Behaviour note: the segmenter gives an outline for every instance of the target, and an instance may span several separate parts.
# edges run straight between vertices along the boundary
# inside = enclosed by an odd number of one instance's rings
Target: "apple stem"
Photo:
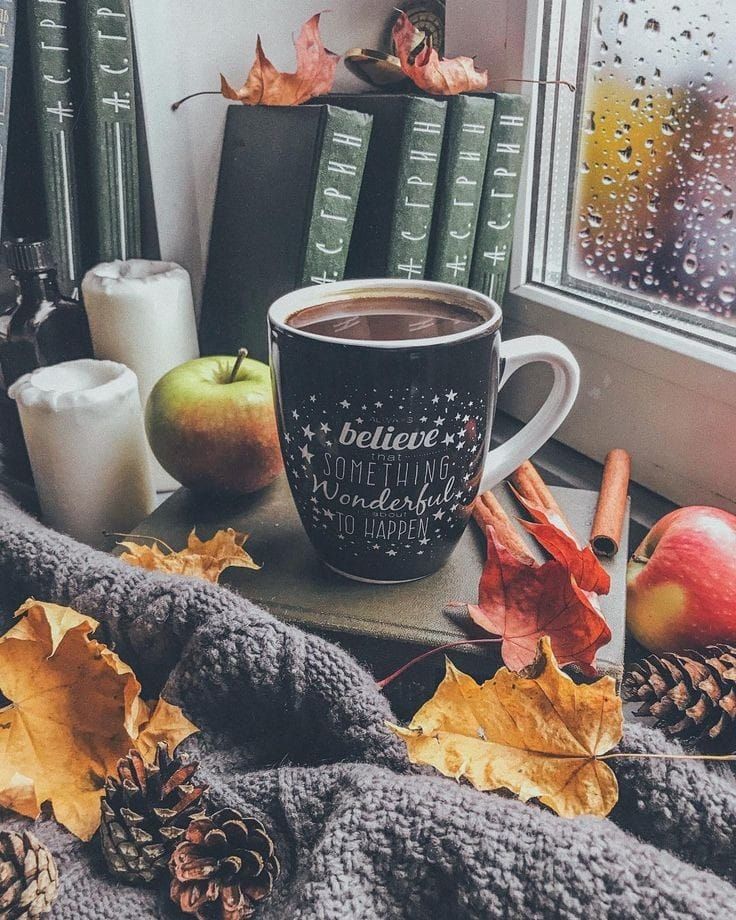
[[[233,383],[236,379],[239,370],[243,360],[248,356],[248,349],[241,347],[238,351],[236,359],[229,378],[229,383]]]
[[[646,563],[650,560],[648,557],[642,556],[635,553],[631,556],[631,561],[638,563]]]

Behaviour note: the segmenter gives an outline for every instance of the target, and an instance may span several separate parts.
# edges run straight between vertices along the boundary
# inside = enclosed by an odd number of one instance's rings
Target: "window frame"
[[[527,92],[530,99],[530,135],[518,203],[509,278],[509,292],[504,303],[506,337],[541,332],[561,338],[576,354],[584,371],[581,394],[574,410],[557,435],[562,442],[599,461],[612,446],[625,446],[633,455],[636,480],[679,504],[715,504],[736,512],[736,348],[714,343],[698,333],[698,326],[668,318],[667,325],[653,319],[648,310],[612,309],[587,300],[583,296],[532,281],[530,253],[534,187],[533,168],[537,158],[535,130],[540,99],[539,87],[533,85]],[[544,50],[544,32],[552,0],[527,0],[523,53],[513,62],[513,49],[507,48],[507,71],[529,78],[539,74]],[[545,383],[528,374],[519,382],[509,384],[500,402],[503,409],[518,418],[527,418],[541,400]],[[611,442],[606,439],[600,417],[607,412],[612,420],[629,419],[630,425],[611,423]],[[519,7],[511,0],[506,1],[506,17],[519,15]],[[708,447],[708,463],[703,463],[703,448]],[[678,327],[690,331],[691,335],[680,334]]]

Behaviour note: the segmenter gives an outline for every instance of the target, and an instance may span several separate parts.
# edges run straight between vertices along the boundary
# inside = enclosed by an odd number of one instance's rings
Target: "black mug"
[[[305,530],[318,555],[333,570],[348,577],[374,583],[406,582],[434,573],[446,562],[468,523],[476,494],[503,480],[550,437],[572,408],[579,386],[579,368],[571,352],[555,339],[538,335],[501,343],[501,308],[489,298],[469,290],[436,282],[385,279],[348,281],[297,290],[277,300],[268,311],[271,363],[281,446],[290,488]],[[312,332],[298,326],[300,313],[335,302],[355,301],[359,304],[373,298],[427,302],[434,300],[473,312],[477,322],[460,332],[399,340],[349,339]],[[488,452],[498,391],[517,368],[536,360],[549,364],[555,373],[550,395],[533,419],[508,442]]]

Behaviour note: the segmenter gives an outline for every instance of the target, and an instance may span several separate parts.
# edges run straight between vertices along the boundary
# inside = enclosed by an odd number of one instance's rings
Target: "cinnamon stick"
[[[534,466],[531,461],[525,461],[510,477],[513,484],[519,494],[526,500],[541,506],[549,512],[559,516],[572,535],[573,529],[556,500]]]
[[[472,516],[485,535],[487,526],[492,527],[497,538],[509,551],[523,561],[528,562],[534,562],[516,528],[504,509],[491,490],[478,495],[473,506]]]
[[[612,557],[618,552],[627,502],[631,462],[629,453],[622,449],[614,449],[608,453],[605,461],[600,492],[591,531],[591,546],[598,556]]]

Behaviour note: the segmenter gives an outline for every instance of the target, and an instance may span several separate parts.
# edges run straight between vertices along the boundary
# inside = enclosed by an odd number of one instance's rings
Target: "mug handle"
[[[536,453],[553,434],[571,410],[578,392],[580,380],[580,368],[572,352],[563,344],[550,336],[534,335],[502,342],[500,352],[503,368],[499,384],[499,391],[515,371],[528,363],[541,362],[549,364],[553,370],[554,376],[551,390],[545,402],[532,419],[516,434],[505,443],[488,453],[479,491],[488,490],[507,477],[526,460]]]

